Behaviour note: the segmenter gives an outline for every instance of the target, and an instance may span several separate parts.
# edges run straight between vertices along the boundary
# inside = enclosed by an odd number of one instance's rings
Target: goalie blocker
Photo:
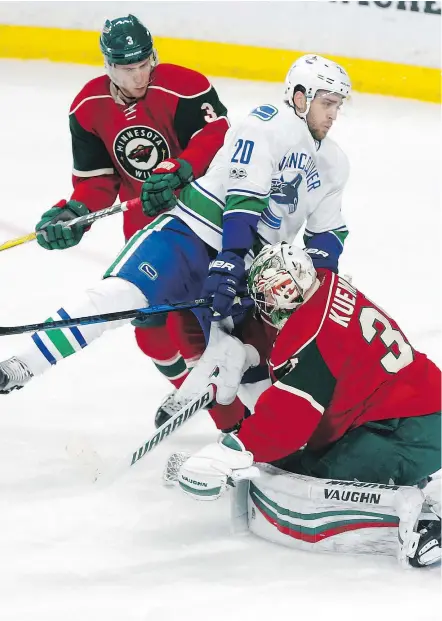
[[[391,555],[396,556],[402,567],[418,567],[433,564],[441,559],[440,479],[433,480],[422,490],[417,487],[388,485],[342,480],[320,479],[286,472],[270,465],[258,464],[260,476],[252,481],[240,481],[231,491],[231,510],[232,530],[236,533],[248,531],[257,536],[278,544],[297,549],[324,552],[360,554],[366,553]]]

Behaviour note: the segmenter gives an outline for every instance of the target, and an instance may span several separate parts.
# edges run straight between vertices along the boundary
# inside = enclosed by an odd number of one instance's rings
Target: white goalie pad
[[[233,532],[238,533],[248,530],[255,535],[278,544],[298,549],[323,552],[362,554],[366,553],[396,555],[403,567],[409,566],[407,558],[413,554],[419,538],[415,531],[425,497],[420,489],[412,487],[320,479],[289,473],[267,465],[259,464],[260,477],[234,489],[231,498],[231,516]]]

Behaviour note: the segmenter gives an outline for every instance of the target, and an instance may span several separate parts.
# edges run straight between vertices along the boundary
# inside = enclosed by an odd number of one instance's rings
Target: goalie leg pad
[[[312,551],[338,552],[355,554],[368,553],[383,554],[396,556],[402,564],[408,566],[409,556],[416,551],[416,540],[420,539],[415,531],[424,499],[422,491],[415,487],[389,485],[321,479],[289,473],[267,465],[259,464],[260,478],[250,482],[248,497],[248,521],[250,531],[260,537],[288,547]]]

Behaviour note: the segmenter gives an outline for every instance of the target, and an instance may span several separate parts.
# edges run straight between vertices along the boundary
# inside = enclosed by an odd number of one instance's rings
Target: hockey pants
[[[320,451],[312,451],[307,448],[273,464],[291,472],[325,479],[354,480],[375,483],[403,485],[415,485],[441,468],[441,412],[428,415],[370,422],[348,432],[339,440],[329,447]]]

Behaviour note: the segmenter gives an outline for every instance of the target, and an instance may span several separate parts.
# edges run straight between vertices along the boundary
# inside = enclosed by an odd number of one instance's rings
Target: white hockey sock
[[[100,323],[35,333],[30,337],[27,347],[14,355],[26,364],[34,376],[43,373],[61,360],[81,350],[102,335],[105,331],[117,328],[130,323],[130,319]],[[50,318],[54,320],[88,316],[139,308],[148,306],[147,299],[135,285],[117,277],[103,279],[96,287],[87,290],[75,303],[63,306]]]

